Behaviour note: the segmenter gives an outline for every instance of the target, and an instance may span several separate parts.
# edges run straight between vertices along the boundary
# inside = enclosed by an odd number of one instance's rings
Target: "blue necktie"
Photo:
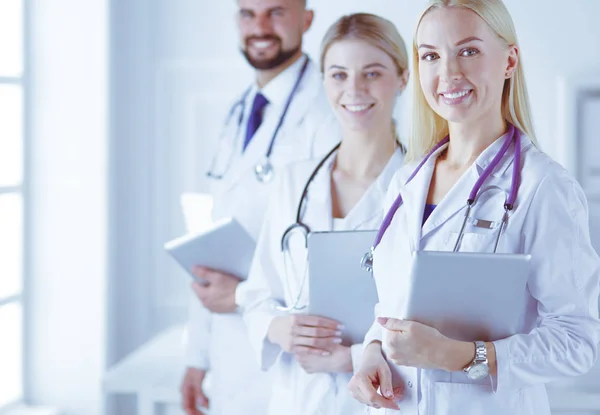
[[[244,151],[252,139],[255,133],[261,125],[263,116],[263,111],[265,107],[269,102],[259,91],[255,97],[253,103],[251,111],[248,119],[246,133],[243,147],[243,151]]]

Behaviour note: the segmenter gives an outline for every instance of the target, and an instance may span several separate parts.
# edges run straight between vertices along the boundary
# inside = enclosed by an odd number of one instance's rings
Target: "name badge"
[[[481,219],[474,218],[472,221],[472,225],[478,228],[487,229],[493,229],[497,227],[499,223],[497,222]]]

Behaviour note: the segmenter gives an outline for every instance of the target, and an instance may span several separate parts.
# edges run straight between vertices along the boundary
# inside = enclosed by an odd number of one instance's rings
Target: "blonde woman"
[[[383,201],[390,179],[403,164],[404,150],[397,140],[392,116],[397,96],[404,90],[408,75],[408,58],[404,42],[393,24],[382,18],[367,14],[357,14],[340,18],[328,31],[322,43],[321,69],[326,93],[339,121],[342,133],[341,141],[323,160],[293,165],[276,186],[258,243],[255,258],[245,290],[238,295],[237,303],[244,307],[244,319],[262,368],[274,370],[275,376],[269,413],[273,415],[351,414],[364,412],[364,406],[353,400],[346,388],[363,345],[342,345],[339,322],[310,315],[281,311],[281,307],[300,309],[308,303],[308,285],[305,280],[306,252],[303,238],[289,240],[289,249],[282,255],[282,236],[288,227],[298,221],[312,231],[377,229],[383,217]]]
[[[350,383],[350,390],[357,400],[377,409],[371,413],[438,415],[465,415],[550,414],[544,383],[587,372],[595,362],[600,335],[598,313],[600,261],[590,242],[586,196],[579,185],[562,167],[536,148],[521,58],[512,19],[501,0],[432,0],[420,19],[413,45],[415,86],[413,130],[409,143],[408,163],[394,179],[387,196],[395,202],[387,228],[374,253],[374,274],[379,295],[378,318],[366,336],[362,363]],[[397,310],[403,309],[407,288],[411,253],[416,250],[449,251],[493,252],[500,231],[500,237],[496,252],[531,254],[532,268],[527,284],[527,304],[518,334],[491,342],[461,342],[445,337],[434,328],[402,319]],[[481,275],[481,284],[501,285],[503,281],[492,281]],[[503,228],[505,212],[509,220]]]

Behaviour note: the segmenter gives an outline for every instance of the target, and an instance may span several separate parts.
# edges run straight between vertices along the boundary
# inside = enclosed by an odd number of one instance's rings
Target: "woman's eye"
[[[422,54],[421,60],[428,61],[432,61],[438,59],[439,56],[435,53],[427,53],[423,55]]]
[[[473,48],[468,48],[461,51],[461,56],[469,57],[478,54],[479,52],[477,49]]]

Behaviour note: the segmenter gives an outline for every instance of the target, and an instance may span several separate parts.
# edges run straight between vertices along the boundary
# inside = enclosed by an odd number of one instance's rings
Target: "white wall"
[[[64,409],[66,414],[99,415],[101,406],[100,379],[105,367],[106,342],[107,208],[107,150],[108,142],[107,119],[108,69],[108,9],[106,0],[31,0],[29,6],[30,13],[31,70],[30,133],[30,208],[31,232],[27,288],[27,399],[32,403],[54,406]]]

